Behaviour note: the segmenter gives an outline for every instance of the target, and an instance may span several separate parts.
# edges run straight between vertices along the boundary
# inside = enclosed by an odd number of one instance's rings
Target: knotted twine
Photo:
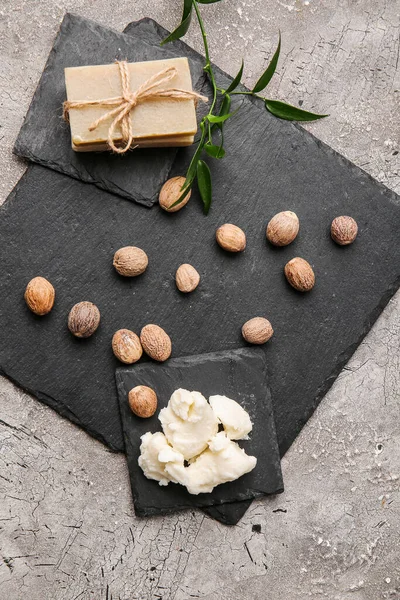
[[[63,106],[63,116],[65,120],[69,121],[69,111],[73,108],[82,108],[93,106],[115,107],[108,111],[89,126],[89,131],[93,131],[104,121],[114,117],[108,131],[107,143],[112,151],[121,154],[126,153],[132,145],[134,138],[130,113],[139,103],[151,99],[163,98],[184,99],[193,99],[197,105],[199,99],[207,103],[207,98],[193,91],[174,88],[168,89],[154,89],[157,87],[170,81],[177,73],[177,69],[172,66],[167,67],[149,78],[135,92],[131,92],[128,65],[127,61],[116,61],[120,75],[122,87],[122,95],[117,97],[82,101],[64,101]],[[121,128],[122,138],[126,145],[122,147],[116,146],[113,140],[116,128],[119,124]]]

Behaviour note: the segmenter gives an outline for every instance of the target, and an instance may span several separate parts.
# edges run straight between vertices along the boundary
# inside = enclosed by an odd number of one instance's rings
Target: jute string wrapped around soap
[[[130,112],[140,103],[149,99],[165,98],[180,99],[193,99],[196,103],[200,100],[207,102],[207,98],[193,91],[174,88],[168,89],[154,89],[168,82],[177,74],[176,68],[171,66],[164,69],[152,76],[139,87],[135,92],[131,92],[128,65],[127,61],[116,61],[120,75],[122,87],[122,95],[117,97],[96,100],[68,101],[63,102],[63,116],[65,120],[69,121],[69,110],[75,108],[82,108],[93,106],[115,107],[108,111],[89,126],[89,131],[95,130],[102,122],[114,117],[108,131],[107,142],[111,150],[120,154],[126,153],[132,146],[134,139],[134,135],[130,116]],[[121,128],[122,138],[125,143],[123,147],[116,146],[113,139],[118,124]]]

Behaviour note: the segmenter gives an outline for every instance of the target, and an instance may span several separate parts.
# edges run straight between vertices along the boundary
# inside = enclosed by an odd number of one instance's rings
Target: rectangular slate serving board
[[[283,492],[283,485],[278,447],[273,416],[271,398],[267,381],[266,355],[260,350],[243,348],[238,350],[173,359],[162,364],[151,362],[117,370],[116,377],[130,478],[136,514],[140,516],[152,516],[192,507],[207,507],[235,501],[252,499],[264,495]],[[257,457],[257,464],[254,470],[235,481],[218,486],[209,494],[190,495],[183,486],[175,484],[160,487],[157,481],[147,479],[138,464],[140,452],[141,436],[148,432],[162,431],[158,416],[160,409],[167,405],[171,394],[178,388],[200,391],[208,399],[210,395],[219,394],[234,398],[249,414],[254,427],[248,439],[237,442],[249,454]],[[133,414],[128,405],[128,392],[137,385],[148,385],[154,389],[158,397],[158,407],[155,415],[148,419],[141,419]]]
[[[173,339],[173,357],[242,347],[241,324],[254,315],[268,315],[276,334],[264,348],[271,371],[271,388],[281,454],[287,449],[398,285],[400,209],[395,203],[395,195],[337,157],[322,151],[314,139],[306,135],[298,149],[298,158],[270,200],[251,193],[252,210],[234,193],[236,160],[243,161],[242,151],[266,138],[257,128],[257,140],[238,141],[238,130],[225,132],[236,151],[225,162],[225,175],[216,173],[214,208],[208,217],[203,217],[196,193],[185,209],[172,216],[160,210],[148,211],[117,197],[40,166],[31,166],[0,211],[0,243],[2,266],[0,273],[0,365],[2,372],[69,417],[117,451],[124,448],[113,374],[119,364],[112,354],[110,344],[113,333],[123,326],[139,332],[144,323],[155,322],[163,326]],[[278,250],[266,245],[264,227],[271,215],[287,207],[296,211],[302,224],[299,236],[292,246]],[[68,311],[74,303],[84,299],[97,303],[103,316],[100,328],[92,338],[77,341],[66,328]],[[53,311],[45,318],[34,317],[26,307],[22,296],[27,282],[35,275],[45,275],[56,287],[57,299]],[[119,277],[112,266],[113,254],[121,245],[137,244],[149,254],[149,267],[144,275],[133,279]],[[314,265],[317,281],[312,293],[301,295],[288,286],[283,275],[283,265],[296,254],[305,257]],[[223,252],[215,243],[215,229],[220,223],[233,220],[247,232],[248,245],[245,252],[235,256]],[[336,246],[329,237],[329,223],[336,214],[351,213],[359,223],[360,232],[356,243],[346,248]],[[182,261],[195,265],[202,277],[199,288],[190,296],[178,293],[173,274]],[[266,164],[249,166],[263,190],[280,181],[269,182],[269,171]],[[323,164],[310,181],[301,156],[319,154]],[[286,190],[297,189],[296,196],[286,197]],[[312,200],[311,192],[315,185],[318,198]],[[325,177],[332,159],[335,167]]]
[[[62,103],[66,99],[64,67],[109,64],[118,59],[125,59],[129,61],[143,61],[176,57],[176,46],[160,47],[160,40],[144,39],[142,35],[133,36],[134,26],[130,29],[130,36],[99,25],[93,21],[67,13],[63,21],[22,127],[15,144],[14,152],[18,155],[86,182],[92,183],[101,188],[149,207],[157,200],[159,190],[168,176],[176,154],[176,149],[145,149],[132,151],[123,156],[113,154],[109,152],[93,153],[77,153],[72,150],[69,125],[62,120]],[[193,87],[200,86],[204,78],[202,62],[198,59],[192,62],[189,56]],[[154,29],[150,24],[148,28],[154,34]]]

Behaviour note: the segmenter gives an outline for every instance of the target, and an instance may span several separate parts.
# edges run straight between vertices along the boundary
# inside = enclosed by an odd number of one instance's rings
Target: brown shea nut
[[[171,339],[163,329],[157,325],[153,324],[148,324],[141,330],[140,339],[143,349],[148,356],[157,361],[162,362],[166,360],[170,357],[172,349]]]
[[[188,264],[181,264],[176,273],[176,283],[177,287],[181,292],[186,293],[190,293],[196,289],[200,281],[200,276],[196,269],[192,265]]]
[[[219,246],[229,252],[235,253],[243,251],[246,247],[246,236],[242,229],[232,224],[224,224],[217,229],[216,234],[216,239]]]
[[[100,312],[96,305],[90,302],[85,301],[75,304],[72,308],[69,314],[68,321],[68,328],[73,335],[80,338],[89,338],[97,329],[100,322]]]
[[[301,292],[305,292],[309,291],[314,287],[315,281],[315,277],[314,272],[310,264],[305,260],[299,257],[296,257],[289,261],[284,268],[285,275],[287,280],[292,287]]]
[[[121,275],[127,277],[134,277],[143,273],[146,269],[148,265],[148,258],[146,253],[140,248],[132,246],[129,246],[118,249],[114,256],[113,264],[117,272]]]
[[[245,323],[242,328],[242,333],[243,337],[248,343],[260,345],[266,343],[272,336],[274,332],[270,322],[266,318],[260,317],[254,317]]]
[[[53,307],[55,299],[55,291],[53,285],[46,279],[42,277],[34,277],[28,284],[25,291],[24,296],[25,301],[30,310],[37,315],[43,316],[49,313]]]
[[[114,333],[112,340],[112,346],[113,352],[117,359],[126,364],[131,364],[136,362],[141,358],[143,350],[138,336],[133,331],[126,329],[120,329]]]
[[[299,230],[299,220],[296,214],[291,211],[282,211],[284,212],[277,213],[269,222],[267,226],[266,233],[267,238],[271,244],[281,247],[289,245],[297,237]]]
[[[331,237],[337,244],[342,245],[348,245],[354,242],[356,238],[358,231],[358,226],[356,222],[352,217],[346,216],[339,216],[332,221],[331,228]]]
[[[170,208],[180,197],[183,193],[181,189],[185,182],[186,178],[182,176],[178,176],[170,179],[165,182],[160,191],[159,200],[160,207],[164,210],[171,213],[178,211],[187,204],[191,196],[191,190],[189,189],[186,195],[181,202],[174,207]]]
[[[134,414],[142,418],[148,418],[155,414],[157,407],[157,396],[154,390],[148,386],[139,385],[130,390],[128,397],[129,406]]]

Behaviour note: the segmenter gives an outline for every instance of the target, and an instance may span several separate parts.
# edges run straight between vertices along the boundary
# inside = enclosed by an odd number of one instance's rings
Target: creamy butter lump
[[[252,429],[252,424],[248,413],[235,401],[225,396],[219,395],[215,395],[209,397],[209,402],[213,410],[219,421],[223,426],[228,438],[232,440],[247,439],[248,435]]]
[[[248,413],[236,402],[224,396],[210,396],[210,404],[201,393],[178,389],[173,393],[167,406],[160,411],[159,418],[164,432],[147,433],[141,437],[142,442],[138,462],[146,477],[158,481],[160,485],[166,485],[170,482],[178,483],[186,487],[191,494],[209,493],[218,485],[235,480],[254,469],[257,462],[256,457],[247,455],[234,440],[247,438],[252,426]],[[218,432],[219,423],[225,430]]]
[[[171,396],[168,406],[160,411],[159,418],[165,435],[168,441],[175,450],[182,453],[185,459],[188,460],[198,455],[207,448],[208,442],[218,431],[218,420],[210,405],[202,394],[198,392],[191,392],[181,389],[177,389]]]
[[[138,461],[139,465],[148,479],[152,479],[158,481],[160,486],[166,485],[171,481],[178,483],[180,482],[174,478],[165,470],[166,464],[170,463],[184,466],[184,460],[183,456],[169,445],[163,433],[159,432],[153,433],[148,432],[141,437],[142,443],[140,447],[140,455]]]
[[[184,484],[187,488],[190,494],[196,495],[202,493],[210,493],[218,485],[235,480],[254,469],[256,465],[257,461],[256,457],[247,455],[243,449],[237,444],[229,439],[225,432],[219,432],[215,437],[210,440],[208,449],[203,452],[185,470]],[[178,478],[180,474],[173,463],[167,463],[166,468],[169,475]]]

